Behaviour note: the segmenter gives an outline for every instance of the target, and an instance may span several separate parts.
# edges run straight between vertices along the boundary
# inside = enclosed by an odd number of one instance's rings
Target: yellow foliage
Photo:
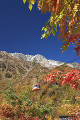
[[[69,104],[65,104],[63,105],[59,107],[58,107],[57,111],[59,115],[68,115],[69,113],[70,108],[74,107],[73,106]]]
[[[23,0],[24,5],[26,2],[26,0]]]
[[[50,115],[51,116],[45,115],[45,118],[47,118],[47,120],[52,120],[52,116]]]
[[[54,120],[60,120],[58,118],[54,118]]]
[[[0,120],[2,120],[1,117],[0,115]]]

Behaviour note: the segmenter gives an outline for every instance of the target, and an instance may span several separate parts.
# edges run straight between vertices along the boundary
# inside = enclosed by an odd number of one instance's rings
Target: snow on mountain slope
[[[39,63],[43,66],[47,67],[48,68],[53,68],[61,65],[65,63],[63,62],[53,60],[49,60],[47,59],[43,56],[39,54],[32,56],[34,55],[25,55],[21,53],[8,53],[10,54],[14,57],[25,60],[25,61],[29,61]],[[71,63],[67,64],[68,66],[75,67],[75,65],[73,64],[69,64]],[[79,64],[80,63],[76,63],[76,68]]]

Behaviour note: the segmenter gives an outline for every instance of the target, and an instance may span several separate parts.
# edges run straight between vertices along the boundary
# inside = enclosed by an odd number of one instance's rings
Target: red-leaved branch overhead
[[[42,14],[44,11],[44,13],[49,12],[51,13],[51,17],[49,19],[46,23],[46,25],[41,29],[45,32],[44,33],[41,38],[46,38],[52,33],[55,37],[55,35],[57,31],[57,26],[61,27],[60,28],[60,32],[58,36],[62,41],[63,42],[64,42],[63,46],[60,48],[62,48],[62,52],[63,52],[69,48],[67,47],[71,44],[69,43],[73,44],[73,46],[77,54],[77,58],[80,54],[80,0],[27,0],[23,0],[24,3],[26,3],[26,1],[29,3],[29,8],[31,12],[33,6],[35,2],[37,2],[37,6],[39,10],[41,10]]]

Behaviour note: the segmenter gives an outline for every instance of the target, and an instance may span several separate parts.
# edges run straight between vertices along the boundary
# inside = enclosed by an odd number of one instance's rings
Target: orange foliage
[[[57,30],[57,26],[56,28],[55,26],[59,25],[60,29],[60,33],[58,37],[64,42],[65,42],[62,47],[63,51],[63,52],[67,49],[71,42],[75,47],[75,49],[77,53],[77,57],[78,56],[80,55],[80,28],[79,23],[80,19],[79,15],[80,17],[80,0],[70,0],[72,1],[68,0],[38,0],[37,3],[39,4],[37,4],[39,11],[40,9],[42,13],[44,12],[45,14],[48,10],[48,12],[51,12],[51,16],[47,23],[47,26],[46,24],[44,28],[43,26],[44,34],[43,33],[42,38],[46,38],[52,33],[54,36]],[[29,2],[29,7],[30,11],[32,9],[32,5],[37,1],[35,0],[27,0]],[[24,0],[23,1],[25,4],[26,0]]]

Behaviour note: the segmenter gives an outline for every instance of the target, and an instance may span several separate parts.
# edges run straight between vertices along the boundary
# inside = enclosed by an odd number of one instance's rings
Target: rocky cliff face
[[[33,56],[34,55],[25,55],[21,53],[11,53],[9,54],[16,58],[23,59],[21,60],[29,61],[33,62],[38,63],[43,66],[48,68],[51,69],[64,64],[64,62],[57,61],[53,60],[49,60],[47,59],[43,56],[38,54]],[[80,67],[79,63],[66,63],[67,65],[74,68],[79,67]]]
[[[63,62],[53,60],[49,60],[47,59],[43,56],[38,54],[34,56],[30,55],[25,55],[21,53],[10,53],[10,54],[4,51],[1,51],[0,54],[0,79],[11,78],[17,78],[21,77],[20,78],[24,76],[30,71],[38,64],[39,64],[38,67],[42,67],[41,66],[45,68],[51,69],[64,64]],[[68,66],[76,68],[76,67],[80,67],[79,63],[73,63],[71,64],[67,64]]]
[[[57,66],[59,66],[65,63],[53,60],[49,60],[47,59],[43,56],[38,54],[33,56],[34,55],[25,55],[21,53],[11,53],[9,54],[16,58],[22,59],[26,61],[32,61],[30,62],[41,63],[39,64],[48,68],[53,68]]]

